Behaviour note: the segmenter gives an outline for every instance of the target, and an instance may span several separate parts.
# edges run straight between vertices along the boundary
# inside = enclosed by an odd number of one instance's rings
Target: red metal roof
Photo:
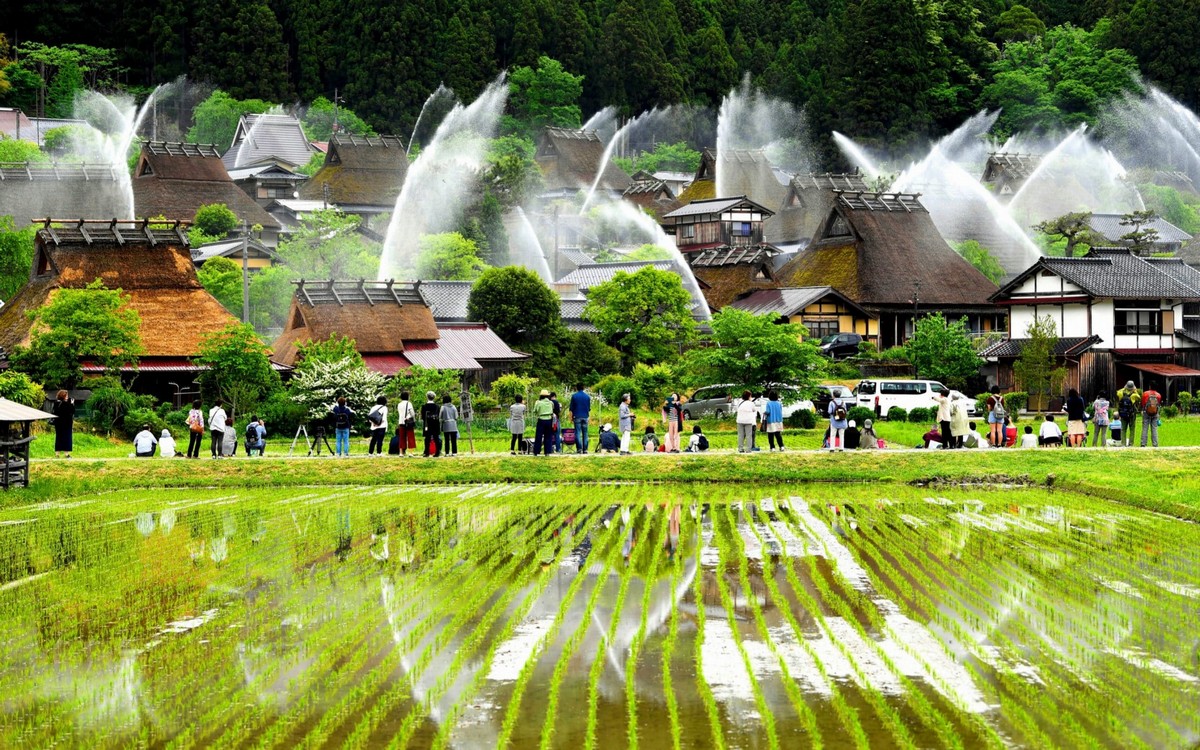
[[[1200,370],[1196,370],[1173,364],[1145,363],[1147,364],[1129,364],[1133,369],[1165,377],[1200,377]]]
[[[413,363],[402,354],[364,354],[363,359],[367,367],[385,376],[393,376],[410,368]]]
[[[122,367],[122,372],[189,372],[194,373],[202,371],[189,358],[174,358],[163,357],[159,358],[142,358],[136,367]],[[105,371],[105,367],[92,363],[82,363],[82,371],[89,373],[101,373]]]

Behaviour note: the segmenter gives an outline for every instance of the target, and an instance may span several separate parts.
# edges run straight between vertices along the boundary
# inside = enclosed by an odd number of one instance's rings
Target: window
[[[1114,304],[1115,312],[1115,324],[1114,331],[1116,335],[1161,335],[1163,328],[1163,316],[1157,301],[1128,300],[1115,300]]]
[[[850,236],[851,232],[847,223],[842,216],[836,215],[830,220],[825,236],[826,238]]]
[[[692,239],[695,235],[695,224],[687,224],[679,226],[679,236],[686,239]]]
[[[837,320],[830,320],[803,318],[802,323],[808,330],[811,337],[823,339],[824,337],[837,334],[839,328]]]
[[[890,395],[920,395],[925,393],[925,383],[921,382],[912,382],[901,381],[897,382],[885,382],[881,383],[880,393]]]

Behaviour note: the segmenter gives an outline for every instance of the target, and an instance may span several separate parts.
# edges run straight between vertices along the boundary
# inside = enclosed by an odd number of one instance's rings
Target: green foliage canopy
[[[691,312],[692,301],[678,274],[646,266],[634,273],[618,272],[613,279],[590,289],[583,315],[595,325],[603,337],[625,353],[628,368],[635,362],[656,363],[671,357],[695,338],[695,324]]]
[[[420,239],[416,268],[417,277],[423,280],[438,280],[471,281],[476,279],[487,267],[480,258],[476,243],[455,232],[427,235],[422,235]]]
[[[510,92],[508,105],[513,117],[528,133],[535,134],[546,126],[577,128],[581,125],[581,112],[579,104],[584,76],[569,73],[559,61],[543,55],[539,57],[536,66],[520,66],[513,69],[508,78]]]
[[[1045,395],[1060,388],[1066,376],[1066,368],[1056,366],[1056,359],[1054,349],[1058,341],[1057,328],[1051,315],[1037,318],[1027,326],[1025,333],[1026,341],[1013,366],[1015,380],[1024,391],[1030,394]]]
[[[941,313],[937,313],[918,318],[913,335],[905,344],[908,359],[915,366],[918,376],[940,381],[952,388],[964,388],[967,379],[977,373],[983,362],[976,353],[970,338],[965,317],[950,324]]]
[[[772,385],[790,385],[805,393],[818,383],[825,373],[825,361],[814,342],[801,340],[807,333],[803,326],[796,324],[779,324],[774,314],[757,315],[727,306],[714,315],[711,322],[712,332],[708,346],[702,346],[688,352],[685,370],[690,373],[691,385],[701,386],[716,383],[731,383],[735,390],[748,389],[757,392]]]
[[[227,93],[218,89],[196,107],[193,113],[193,124],[186,135],[190,143],[214,144],[220,152],[227,151],[231,144],[241,117],[246,114],[263,114],[276,105],[260,99],[237,100]]]
[[[242,415],[280,387],[280,377],[270,364],[270,351],[249,324],[231,324],[222,330],[205,336],[193,361],[202,370],[198,379],[202,390],[209,399],[219,397],[229,405],[230,415]]]
[[[12,216],[0,215],[0,300],[8,301],[29,281],[35,247],[36,225],[18,227]]]
[[[242,268],[239,264],[226,257],[217,257],[207,260],[197,271],[197,275],[204,288],[218,300],[231,314],[240,317],[242,312],[243,290]]]
[[[1005,274],[1005,270],[991,253],[978,242],[974,240],[968,240],[957,244],[953,247],[960,255],[992,282],[998,284]]]

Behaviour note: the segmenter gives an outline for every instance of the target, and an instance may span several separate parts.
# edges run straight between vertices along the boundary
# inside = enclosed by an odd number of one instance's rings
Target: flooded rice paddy
[[[0,746],[601,748],[1196,747],[1200,729],[1200,526],[1062,492],[1023,490],[924,491],[906,487],[666,488],[660,486],[504,487],[300,489],[238,492],[174,490],[93,496],[0,511]]]

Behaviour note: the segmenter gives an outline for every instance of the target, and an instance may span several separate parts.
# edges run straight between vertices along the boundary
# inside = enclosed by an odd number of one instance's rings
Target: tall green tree
[[[199,381],[206,398],[220,398],[230,406],[229,412],[231,416],[243,415],[280,387],[280,379],[269,360],[270,351],[249,324],[231,324],[222,330],[205,336],[193,361],[201,370]]]
[[[622,0],[604,21],[598,62],[600,66],[600,85],[604,103],[616,105],[631,114],[682,101],[684,93],[683,80],[675,66],[668,59],[653,16],[645,10],[644,4],[626,0]]]
[[[14,366],[46,385],[70,388],[79,384],[82,379],[82,362],[94,362],[110,372],[117,372],[126,365],[136,366],[143,349],[139,331],[140,315],[129,306],[130,298],[121,289],[109,289],[98,279],[81,289],[59,289],[49,303],[31,313],[34,324],[28,349],[18,348],[13,355]]]
[[[1048,315],[1037,318],[1026,327],[1024,345],[1013,366],[1014,377],[1018,385],[1032,397],[1050,395],[1061,389],[1067,374],[1066,369],[1057,365],[1057,357],[1053,354],[1059,338],[1056,325],[1052,317]]]
[[[1192,40],[1200,31],[1200,14],[1192,0],[1137,0],[1126,16],[1113,26],[1113,35],[1134,54],[1148,78],[1193,109],[1200,105],[1200,95],[1197,91],[1196,81],[1200,79],[1200,51]]]
[[[940,312],[918,318],[912,337],[903,345],[908,358],[916,369],[918,376],[940,381],[952,388],[964,388],[968,378],[977,374],[983,362],[977,354],[971,341],[965,317],[952,323],[948,322]]]
[[[508,105],[512,116],[526,133],[535,134],[546,126],[577,128],[581,125],[580,99],[583,87],[583,76],[569,73],[559,61],[543,55],[539,57],[535,67],[523,66],[513,69],[508,78],[510,90]]]
[[[289,51],[284,43],[282,28],[268,0],[200,0],[194,14],[192,55],[190,59],[191,77],[214,83],[236,98],[287,101],[293,99],[293,89],[288,76]]]
[[[24,227],[18,227],[12,216],[0,215],[0,300],[8,302],[25,284],[29,282],[35,246],[36,227],[32,224]]]
[[[456,232],[422,235],[419,241],[416,269],[417,277],[423,280],[440,280],[471,281],[477,279],[487,267],[480,258],[477,244]]]
[[[238,100],[223,90],[216,90],[203,102],[196,107],[193,113],[193,123],[187,134],[188,142],[215,145],[221,151],[227,150],[231,145],[241,117],[246,114],[261,114],[271,109],[275,105],[260,99]]]
[[[1064,252],[1065,257],[1073,257],[1080,246],[1089,247],[1102,241],[1102,238],[1093,231],[1090,224],[1091,214],[1087,212],[1073,212],[1038,223],[1034,228],[1048,237],[1052,241],[1061,240],[1065,241]]]
[[[692,299],[678,274],[646,266],[634,273],[618,272],[612,280],[592,287],[589,292],[583,316],[595,325],[603,338],[625,353],[627,370],[637,362],[653,364],[677,355],[681,348],[694,341],[696,325],[691,312]]]
[[[691,373],[694,384],[729,383],[736,390],[748,389],[758,393],[765,386],[788,385],[808,393],[825,374],[825,360],[814,343],[802,340],[807,336],[806,328],[797,324],[779,324],[775,314],[757,315],[728,306],[714,315],[711,322],[712,334],[705,343],[711,344],[694,349],[687,354],[685,371]]]
[[[468,301],[468,318],[473,321],[486,322],[506,343],[517,348],[558,336],[561,324],[559,296],[535,273],[518,265],[500,268],[489,268],[482,273],[472,287]]]
[[[1005,270],[991,253],[976,240],[968,240],[954,245],[955,251],[992,282],[998,284],[1005,274]]]
[[[363,120],[352,110],[343,105],[335,108],[331,100],[322,95],[312,101],[301,120],[302,126],[308,139],[312,141],[328,141],[333,133],[335,117],[339,133],[370,136],[376,134],[373,128]]]
[[[207,260],[197,271],[198,279],[204,288],[211,294],[232,314],[240,318],[242,313],[243,291],[242,269],[239,264],[226,257],[218,257]]]

